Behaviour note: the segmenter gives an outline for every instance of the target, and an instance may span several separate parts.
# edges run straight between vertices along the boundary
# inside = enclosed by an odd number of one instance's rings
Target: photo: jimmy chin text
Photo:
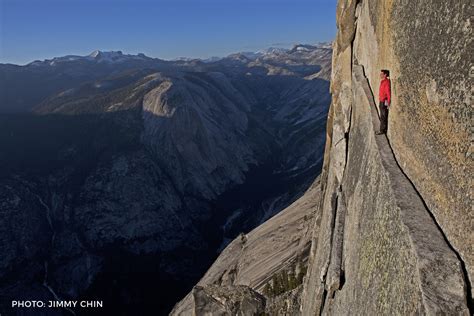
[[[10,303],[12,308],[103,308],[103,301],[99,300],[83,300],[79,301],[73,300],[50,300],[46,301],[40,300],[14,300]]]

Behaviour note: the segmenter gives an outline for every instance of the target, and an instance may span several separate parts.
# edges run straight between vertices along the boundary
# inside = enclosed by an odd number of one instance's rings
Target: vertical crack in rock
[[[344,232],[345,218],[346,208],[341,187],[339,187],[337,194],[337,206],[331,246],[330,263],[327,274],[325,287],[326,293],[326,301],[323,306],[330,308],[331,303],[334,299],[336,291],[341,290],[343,283],[342,261]]]
[[[335,221],[332,239],[332,244],[330,264],[328,270],[326,281],[326,286],[329,292],[329,296],[332,296],[335,291],[340,289],[341,283],[341,272],[342,254],[343,248],[344,226],[346,207],[343,198],[343,194],[341,188],[339,188],[337,194],[337,205]]]
[[[355,63],[354,48],[354,41],[356,36],[357,28],[357,22],[360,14],[361,8],[361,0],[356,0],[355,2],[354,21],[354,33],[352,38],[350,42],[351,55],[351,59],[350,70],[352,73],[352,65],[356,64]]]
[[[338,200],[338,196],[336,193],[332,193],[331,199],[330,228],[331,226],[330,237],[329,249],[332,249],[332,247],[334,232],[336,220],[336,215]],[[325,283],[328,270],[331,260],[331,254],[330,252],[321,270],[320,275],[320,279],[322,283]]]
[[[327,296],[328,293],[326,289],[324,289],[321,300],[321,305],[319,311],[319,315],[322,316],[325,310],[325,306],[327,298],[328,294]]]
[[[335,226],[336,224],[336,214],[338,206],[338,196],[336,193],[332,193],[331,200],[330,227],[332,228],[330,229],[329,248],[330,250],[320,273],[320,278],[322,290],[322,295],[320,303],[319,314],[322,315],[324,311],[327,299],[328,299],[328,287],[325,285],[327,284],[328,270],[331,264],[332,251],[333,247]]]

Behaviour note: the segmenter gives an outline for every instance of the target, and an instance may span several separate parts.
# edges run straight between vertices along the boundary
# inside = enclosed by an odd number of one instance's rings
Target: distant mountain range
[[[48,65],[53,66],[59,63],[82,60],[90,61],[94,61],[102,63],[121,63],[133,61],[159,60],[164,61],[163,59],[149,57],[142,53],[138,53],[137,55],[125,54],[121,51],[105,51],[95,50],[90,54],[85,56],[73,55],[69,55],[43,60],[36,60],[26,65],[27,66],[39,66]],[[240,54],[245,56],[250,59],[256,59],[261,57],[288,53],[289,52],[304,51],[308,52],[320,48],[331,49],[331,43],[320,43],[315,45],[303,44],[297,44],[290,48],[269,47],[269,48],[257,51],[247,51],[229,55],[231,56]],[[204,62],[213,62],[226,58],[222,57],[215,56],[208,58],[201,58],[179,57],[170,61],[187,61],[200,60]]]
[[[247,52],[232,54],[224,58],[214,57],[203,60],[186,58],[170,61],[149,57],[141,53],[137,55],[124,54],[120,51],[103,52],[97,50],[86,56],[69,55],[41,61],[34,61],[24,66],[9,64],[0,64],[0,85],[4,89],[0,89],[0,112],[22,112],[29,111],[43,100],[52,94],[97,79],[135,69],[154,69],[158,71],[169,69],[188,71],[198,70],[203,71],[208,68],[214,68],[222,66],[227,67],[233,62],[237,61],[236,67],[240,67],[242,63],[256,63],[248,66],[263,66],[270,74],[279,73],[295,73],[291,66],[284,63],[288,57],[298,67],[306,67],[309,73],[314,74],[314,62],[331,50],[330,44],[323,43],[316,45],[295,45],[292,49],[270,48],[266,50],[253,53]],[[25,87],[29,87],[28,93],[23,93]],[[298,61],[304,59],[304,64]],[[266,60],[271,62],[264,65]],[[272,61],[278,61],[278,65]]]
[[[148,57],[141,53],[137,55],[124,54],[120,51],[113,51],[105,52],[97,50],[86,56],[69,55],[61,57],[56,57],[51,60],[47,60],[41,61],[37,60],[28,64],[27,66],[41,66],[45,65],[54,66],[60,63],[83,60],[88,61],[93,61],[101,63],[123,63],[137,60],[141,61],[148,60],[152,60],[153,58]]]

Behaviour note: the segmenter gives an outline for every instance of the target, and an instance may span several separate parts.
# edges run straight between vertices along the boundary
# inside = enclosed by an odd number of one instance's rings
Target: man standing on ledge
[[[388,116],[391,99],[391,83],[389,77],[389,71],[385,69],[382,69],[380,75],[381,81],[379,91],[379,99],[380,121],[380,127],[378,132],[376,132],[377,135],[386,134],[387,130],[388,122]]]

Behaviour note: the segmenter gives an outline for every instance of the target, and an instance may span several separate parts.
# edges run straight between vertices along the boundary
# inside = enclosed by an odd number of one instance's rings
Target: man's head
[[[390,74],[389,70],[383,69],[382,69],[380,73],[380,77],[381,79],[385,79],[389,77],[390,75]]]

